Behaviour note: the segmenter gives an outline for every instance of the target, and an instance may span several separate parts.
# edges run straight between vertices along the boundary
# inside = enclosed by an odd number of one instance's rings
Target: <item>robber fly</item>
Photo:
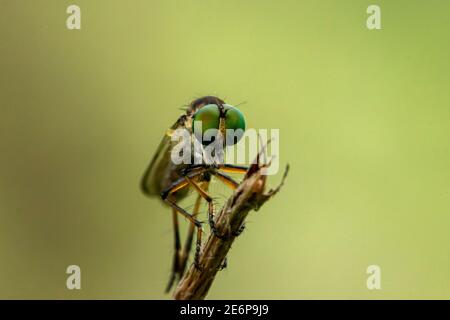
[[[246,173],[247,167],[221,163],[211,163],[206,161],[176,164],[171,160],[171,153],[177,142],[172,140],[172,134],[178,129],[188,130],[191,134],[195,132],[194,128],[200,121],[202,133],[211,128],[216,129],[218,135],[225,137],[229,129],[244,131],[246,126],[243,114],[236,108],[213,96],[206,96],[192,101],[185,112],[171,127],[163,138],[152,159],[141,181],[141,189],[147,196],[158,197],[172,208],[175,250],[173,259],[172,270],[166,292],[170,291],[175,281],[179,281],[184,273],[196,229],[196,249],[193,263],[197,265],[200,252],[202,231],[201,224],[197,218],[202,200],[206,201],[208,205],[208,219],[212,231],[214,232],[213,218],[214,210],[212,198],[208,192],[208,187],[212,177],[216,178],[232,189],[237,188],[238,183],[226,173]],[[181,246],[178,219],[179,214],[185,217],[190,223],[184,247]],[[192,212],[188,211],[180,206],[179,202],[187,196],[190,190],[195,190],[197,197]],[[238,138],[234,139],[223,139],[224,146],[237,143]],[[203,141],[202,137],[194,134],[195,138],[200,140],[202,146],[209,143]]]

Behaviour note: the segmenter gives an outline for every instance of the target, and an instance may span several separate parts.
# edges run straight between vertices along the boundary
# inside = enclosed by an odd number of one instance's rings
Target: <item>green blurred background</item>
[[[157,200],[144,197],[138,188],[139,180],[166,129],[182,112],[177,108],[202,95],[217,94],[231,104],[247,101],[241,108],[251,128],[280,128],[280,165],[290,163],[292,169],[284,189],[258,212],[250,214],[247,230],[232,247],[228,268],[219,274],[207,298],[225,299],[374,298],[450,298],[450,196],[449,1],[424,1],[272,1],[204,0],[174,1],[0,0],[0,298],[76,299],[81,298],[171,298],[162,293],[169,276],[173,244],[170,211]],[[376,3],[382,7],[382,30],[371,31],[366,28],[366,6]],[[82,30],[68,31],[65,26],[67,6],[74,3],[82,8]],[[366,267],[374,263],[382,267],[382,289],[371,291],[366,288]],[[66,268],[69,264],[78,264],[82,271],[82,290],[66,290]],[[280,181],[280,175],[269,179],[273,186]]]

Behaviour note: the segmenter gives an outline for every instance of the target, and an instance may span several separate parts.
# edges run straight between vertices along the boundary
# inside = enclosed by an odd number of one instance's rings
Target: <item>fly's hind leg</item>
[[[174,255],[172,263],[172,270],[170,278],[165,291],[166,293],[169,292],[175,281],[178,275],[179,277],[180,275],[180,265],[182,257],[180,237],[179,227],[178,220],[178,214],[174,208],[172,211],[173,226],[174,234]]]
[[[189,258],[189,254],[191,250],[194,236],[195,229],[195,225],[191,224],[190,223],[185,243],[181,254],[180,265],[180,269],[181,273],[180,277],[183,275],[186,268],[187,262]],[[200,195],[198,195],[192,212],[192,217],[196,218],[199,212],[202,198]],[[197,247],[196,250],[197,252]]]
[[[182,259],[181,246],[180,246],[178,226],[178,220],[175,214],[181,214],[191,222],[192,228],[197,228],[197,237],[196,252],[195,256],[197,262],[200,253],[201,245],[201,241],[202,231],[201,224],[194,215],[192,215],[178,205],[172,196],[175,192],[189,186],[189,183],[183,178],[178,180],[161,193],[161,198],[168,204],[172,207],[174,215],[175,245],[175,253],[172,272],[166,291],[170,291],[172,286],[175,281],[176,277],[181,278],[184,271],[185,263]]]

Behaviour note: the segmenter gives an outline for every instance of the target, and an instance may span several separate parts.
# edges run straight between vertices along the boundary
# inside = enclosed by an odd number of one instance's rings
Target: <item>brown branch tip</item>
[[[267,176],[263,174],[263,169],[268,165],[261,165],[258,160],[256,164],[251,165],[244,179],[238,187],[226,202],[220,211],[214,218],[214,224],[217,231],[211,232],[201,251],[198,261],[198,265],[192,264],[187,272],[183,276],[174,292],[173,297],[178,300],[201,300],[205,298],[214,280],[217,273],[221,268],[232,245],[235,239],[242,229],[246,218],[248,214],[252,209],[257,210],[268,200],[279,191],[283,184],[289,170],[289,166],[286,167],[282,180],[278,187],[265,192],[265,187]]]

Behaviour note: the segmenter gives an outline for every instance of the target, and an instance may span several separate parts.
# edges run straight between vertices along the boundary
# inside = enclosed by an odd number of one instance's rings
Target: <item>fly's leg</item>
[[[223,172],[234,173],[240,173],[244,174],[248,172],[249,167],[236,165],[226,164],[221,164],[217,165],[217,169],[218,169]]]
[[[229,176],[219,171],[215,171],[213,174],[214,176],[220,180],[220,181],[233,190],[235,190],[238,186],[240,184]]]
[[[220,234],[217,229],[215,225],[214,218],[214,207],[212,199],[210,195],[193,180],[187,176],[185,177],[189,184],[193,186],[197,191],[202,198],[208,203],[208,220],[211,230],[216,237],[220,239],[225,240],[229,238],[229,236]],[[236,188],[239,184],[230,177],[225,174],[218,172],[213,172],[214,175],[220,180],[233,189],[237,189]],[[242,230],[242,226],[239,231],[232,236],[238,236]]]
[[[177,275],[179,275],[181,258],[181,246],[179,228],[178,219],[178,215],[177,211],[173,208],[172,212],[174,235],[175,240],[174,243],[175,250],[172,265],[172,270],[170,278],[165,291],[166,293],[169,292],[174,283],[176,279]]]
[[[222,182],[233,190],[237,188],[239,184],[233,179],[229,176],[219,171],[216,171],[212,173],[216,177]],[[220,239],[225,240],[229,238],[230,236],[218,234],[217,229],[215,226],[214,221],[213,219],[209,219],[209,223],[211,229],[215,235],[217,237]],[[240,167],[228,165],[224,165],[225,169],[225,166],[229,166],[230,172],[237,172],[242,173],[242,171],[247,169],[244,167]],[[245,224],[244,224],[239,228],[240,229],[231,235],[236,237],[238,236],[242,233],[245,228]]]
[[[207,192],[208,186],[203,188],[199,186],[196,182],[188,178],[186,180],[196,189],[200,196],[208,202],[208,219],[211,230],[215,236],[221,239],[226,239],[227,237],[223,235],[219,234],[214,222],[214,209],[212,199]],[[239,183],[229,176],[219,171],[213,171],[212,174],[222,182],[229,187],[234,190],[239,186]],[[247,167],[242,167],[230,165],[224,165],[219,167],[223,171],[237,173],[243,173],[247,172]],[[228,259],[226,256],[219,267],[219,271],[225,269],[228,265]],[[245,224],[243,224],[235,234],[232,234],[237,237],[243,232],[245,228]]]
[[[213,200],[205,190],[199,186],[200,185],[190,178],[186,176],[186,179],[190,185],[194,187],[195,191],[196,189],[198,193],[208,204],[208,219],[212,232],[217,236],[218,232],[214,224],[214,213],[213,215],[214,209]]]
[[[188,175],[197,174],[194,172],[204,172],[209,169],[208,168],[212,167],[213,169],[217,169],[223,172],[230,173],[239,173],[244,174],[248,171],[249,167],[245,166],[236,165],[228,164],[216,164],[212,165],[202,164],[193,164],[186,168],[182,173],[184,175]]]
[[[164,198],[166,199],[162,199],[166,202],[174,209],[179,213],[181,214],[191,222],[196,227],[201,229],[201,222],[199,221],[184,209],[182,208],[178,205],[172,200],[168,198]]]
[[[214,217],[213,212],[214,210],[212,198],[209,195],[205,189],[204,189],[197,183],[193,180],[188,177],[185,177],[189,184],[190,184],[195,188],[201,197],[207,201],[208,205],[208,218],[211,229],[211,230],[215,236],[219,238],[223,238],[223,236],[218,233],[218,231],[215,226],[214,221]],[[223,270],[227,265],[227,260],[226,256],[224,260],[222,263],[219,267],[219,270]],[[197,257],[194,261],[198,261]],[[230,177],[231,181],[234,181],[231,179]],[[197,264],[197,268],[199,267]]]
[[[195,225],[191,224],[190,223],[186,239],[181,256],[180,263],[180,278],[184,273],[192,246],[192,242],[194,237],[195,227]],[[200,207],[202,198],[199,194],[194,205],[194,208],[192,214],[193,217],[197,217]]]
[[[196,243],[195,262],[197,266],[198,264],[198,259],[200,254],[201,244],[202,229],[201,224],[199,221],[185,210],[179,206],[174,202],[167,198],[163,200],[166,201],[173,208],[179,213],[180,213],[188,219],[197,229],[197,239]]]
[[[198,260],[201,247],[201,238],[202,232],[201,223],[192,215],[178,205],[171,195],[172,195],[177,191],[189,186],[189,184],[186,179],[182,178],[174,182],[174,183],[161,193],[161,197],[167,204],[171,206],[175,213],[181,214],[190,221],[191,225],[195,228],[197,228],[197,236],[196,253],[195,255]],[[170,290],[174,282],[177,275],[181,278],[183,272],[182,267],[179,256],[180,252],[179,248],[180,246],[179,242],[178,227],[178,223],[175,224],[175,220],[174,218],[175,238],[175,247],[176,251],[173,266],[172,274],[167,287],[166,292]]]

